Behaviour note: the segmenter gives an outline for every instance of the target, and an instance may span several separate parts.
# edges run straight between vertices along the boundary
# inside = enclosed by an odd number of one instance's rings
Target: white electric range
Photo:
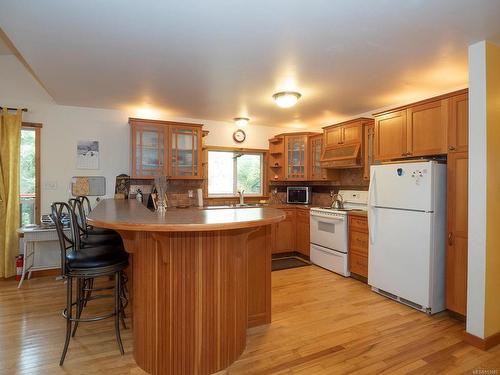
[[[348,239],[348,212],[354,210],[367,210],[368,191],[346,190],[340,190],[339,193],[343,199],[344,203],[344,209],[333,209],[329,207],[313,208],[310,209],[310,259],[312,263],[329,270],[345,276],[350,276],[348,264],[348,250],[349,246]]]

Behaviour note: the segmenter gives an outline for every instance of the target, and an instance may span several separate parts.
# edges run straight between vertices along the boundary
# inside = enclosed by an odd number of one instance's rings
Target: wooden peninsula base
[[[269,323],[271,318],[271,272],[272,224],[285,219],[281,211],[269,208],[202,210],[194,209],[167,213],[159,224],[157,214],[144,209],[133,202],[106,200],[97,206],[88,219],[94,225],[118,230],[123,239],[126,250],[132,254],[132,300],[134,355],[138,366],[152,374],[210,374],[226,368],[238,358],[245,348],[247,327]],[[151,215],[149,226],[143,218],[132,215],[126,221],[124,217],[126,210],[131,214]],[[181,215],[190,215],[194,216],[191,223],[185,223]],[[229,217],[236,221],[227,222]]]

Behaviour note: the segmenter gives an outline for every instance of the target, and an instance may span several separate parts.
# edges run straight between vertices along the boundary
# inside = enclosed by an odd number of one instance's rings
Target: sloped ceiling
[[[144,108],[158,109],[174,116],[224,120],[243,115],[250,116],[252,123],[299,128],[326,125],[353,115],[394,104],[399,104],[467,86],[467,45],[483,39],[497,40],[500,33],[500,0],[385,1],[379,0],[257,0],[249,1],[219,0],[205,1],[191,0],[175,1],[133,0],[79,1],[56,0],[35,1],[23,0],[0,1],[0,26],[58,104],[133,110]],[[304,95],[295,108],[279,109],[270,98],[273,92],[295,88]]]

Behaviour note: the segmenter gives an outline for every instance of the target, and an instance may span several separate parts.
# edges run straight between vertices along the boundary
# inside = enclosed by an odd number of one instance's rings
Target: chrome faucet
[[[244,190],[238,190],[239,200],[239,205],[244,205]]]
[[[337,193],[332,196],[332,201],[331,208],[336,209],[343,209],[344,207],[344,203],[342,195]]]

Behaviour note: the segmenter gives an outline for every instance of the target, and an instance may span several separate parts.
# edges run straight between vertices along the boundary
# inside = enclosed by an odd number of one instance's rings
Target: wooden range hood
[[[362,167],[361,154],[361,143],[352,143],[330,148],[326,148],[323,153],[321,159],[321,167],[324,168],[336,169],[345,168],[358,168]]]

